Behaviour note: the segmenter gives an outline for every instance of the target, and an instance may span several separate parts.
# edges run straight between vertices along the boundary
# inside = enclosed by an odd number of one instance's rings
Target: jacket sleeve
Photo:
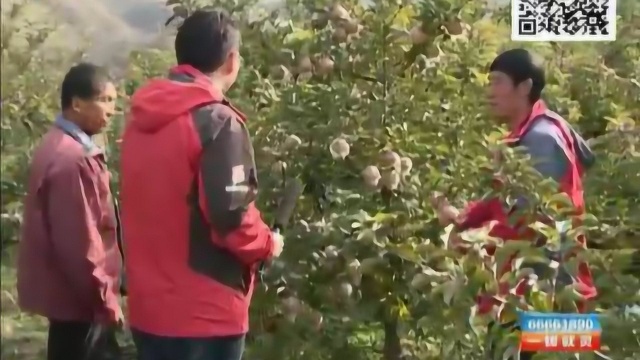
[[[211,116],[213,125],[209,141],[205,142],[200,161],[200,187],[199,195],[200,207],[207,216],[213,232],[212,240],[222,247],[227,249],[238,257],[244,264],[253,265],[272,256],[273,250],[273,242],[271,230],[264,222],[254,202],[257,192],[257,183],[251,142],[246,127],[232,115],[226,115],[214,112]]]
[[[489,199],[472,202],[465,208],[456,222],[456,230],[463,231],[470,229],[478,228],[487,224],[493,222],[490,235],[499,238],[509,240],[515,240],[523,238],[528,232],[522,230],[519,224],[512,225],[509,220],[509,216],[502,203],[499,198],[491,198]]]
[[[86,163],[83,161],[54,173],[48,180],[47,193],[47,216],[49,224],[53,253],[73,290],[80,301],[93,311],[97,319],[116,320],[116,310],[119,306],[115,289],[104,270],[106,254],[103,245],[102,239],[97,227],[97,220],[100,215],[97,178],[93,176]]]
[[[495,198],[488,198],[490,199],[469,202],[461,213],[460,217],[456,220],[456,228],[462,231],[480,227],[484,224],[490,221],[501,221],[505,216],[503,207],[499,199]]]

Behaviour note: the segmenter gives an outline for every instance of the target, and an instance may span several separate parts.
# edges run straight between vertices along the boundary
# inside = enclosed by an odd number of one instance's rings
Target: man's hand
[[[95,323],[101,324],[109,326],[116,326],[120,328],[124,328],[125,324],[125,318],[121,307],[118,303],[117,308],[108,308],[106,307],[95,315],[94,320]]]
[[[276,232],[272,232],[272,241],[274,242],[273,257],[279,257],[282,252],[284,244],[284,238],[280,233]]]
[[[454,222],[458,218],[460,213],[458,209],[450,205],[446,205],[437,211],[437,215],[439,222],[443,226],[447,226]]]
[[[455,229],[450,232],[448,240],[448,245],[449,249],[455,250],[462,254],[467,254],[469,250],[473,245],[463,240],[459,233]]]
[[[116,324],[119,328],[124,329],[125,327],[125,319],[124,314],[120,305],[116,311]]]
[[[431,203],[434,207],[440,224],[443,226],[447,226],[453,222],[459,217],[460,213],[458,209],[451,205],[443,194],[436,192],[431,195]]]

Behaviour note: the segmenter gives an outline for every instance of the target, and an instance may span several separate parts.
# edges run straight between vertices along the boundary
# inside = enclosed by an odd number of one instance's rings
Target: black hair
[[[511,78],[515,86],[531,78],[532,86],[529,96],[529,101],[533,103],[540,99],[542,91],[545,86],[545,73],[541,59],[537,56],[522,48],[507,50],[496,57],[490,66],[490,72],[497,71],[505,73]]]
[[[189,65],[203,73],[213,73],[224,63],[230,51],[240,44],[240,33],[233,18],[226,12],[222,10],[197,10],[185,19],[179,28],[175,40],[175,51],[178,64]]]
[[[71,67],[63,79],[61,87],[61,106],[64,111],[71,107],[74,98],[79,98],[85,100],[91,99],[100,94],[104,85],[110,81],[108,73],[104,68],[90,63],[83,62]]]

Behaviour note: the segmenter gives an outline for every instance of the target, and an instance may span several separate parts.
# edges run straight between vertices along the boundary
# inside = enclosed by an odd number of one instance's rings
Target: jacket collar
[[[246,115],[237,108],[226,98],[221,90],[211,81],[210,77],[189,65],[184,64],[175,66],[170,69],[170,73],[184,74],[193,78],[195,83],[209,89],[214,100],[232,109],[239,117],[242,122],[246,122],[247,118]]]
[[[507,140],[515,141],[519,139],[528,129],[533,122],[533,120],[539,117],[547,112],[548,108],[543,100],[539,100],[533,104],[531,111],[528,116],[519,123],[506,137]]]
[[[99,146],[95,144],[91,137],[87,133],[82,130],[74,123],[64,118],[63,114],[58,114],[55,121],[54,125],[71,137],[83,146],[85,153],[90,155],[94,155],[104,152]]]
[[[212,82],[209,76],[208,76],[191,66],[182,64],[173,67],[170,69],[170,73],[183,74],[187,75],[193,78],[195,83],[209,90],[213,98],[217,101],[222,102],[226,100],[222,91],[216,86]]]

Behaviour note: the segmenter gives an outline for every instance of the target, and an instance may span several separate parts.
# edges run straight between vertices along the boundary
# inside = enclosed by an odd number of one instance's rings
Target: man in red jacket
[[[561,191],[568,195],[578,215],[584,212],[582,177],[584,173],[594,162],[594,157],[587,144],[577,132],[559,115],[549,110],[540,98],[545,84],[544,70],[538,58],[523,49],[513,49],[500,54],[490,66],[489,103],[494,114],[507,125],[510,131],[506,139],[514,146],[522,146],[531,157],[534,167],[545,177],[551,178],[559,183]],[[472,202],[461,212],[449,204],[444,198],[438,196],[433,199],[438,216],[444,225],[455,223],[457,232],[492,224],[490,235],[507,240],[533,239],[536,235],[526,226],[514,226],[510,224],[509,217],[519,206],[523,206],[527,199],[521,198],[513,208],[507,208],[501,200],[494,198]],[[592,298],[597,294],[587,262],[579,262],[577,274],[570,274],[564,266],[559,268],[558,282],[563,285],[574,284],[585,300]],[[499,294],[482,294],[479,298],[479,311],[484,314],[500,303],[493,295],[505,296],[510,290],[521,296],[526,289],[526,278],[511,289],[507,283],[499,284]],[[498,270],[497,279],[501,278],[503,274],[513,270],[513,258],[504,267]],[[522,354],[520,359],[530,359],[532,354]],[[578,240],[582,245],[587,246],[582,235]],[[584,311],[584,302],[580,302],[578,306],[580,311]],[[488,252],[491,256],[496,248],[488,248]],[[552,254],[555,261],[561,254]]]
[[[129,317],[140,360],[239,360],[242,356],[245,335],[248,330],[248,309],[254,286],[256,271],[261,262],[281,253],[283,240],[266,225],[254,203],[257,189],[256,169],[252,144],[245,125],[246,117],[225,99],[224,92],[235,82],[240,66],[240,33],[227,13],[215,11],[196,11],[186,19],[179,29],[174,43],[178,65],[170,70],[168,77],[151,80],[133,95],[130,114],[121,144],[122,210],[125,245]]]
[[[94,137],[105,128],[114,112],[117,93],[105,70],[90,63],[81,63],[71,68],[64,78],[61,88],[61,112],[34,152],[29,171],[28,190],[24,202],[24,213],[18,252],[17,287],[21,310],[46,317],[49,322],[47,360],[92,360],[117,359],[120,353],[115,335],[115,325],[122,322],[123,318],[119,300],[119,276],[123,267],[117,242],[117,216],[109,185],[110,174],[106,166],[104,150],[94,142]]]

